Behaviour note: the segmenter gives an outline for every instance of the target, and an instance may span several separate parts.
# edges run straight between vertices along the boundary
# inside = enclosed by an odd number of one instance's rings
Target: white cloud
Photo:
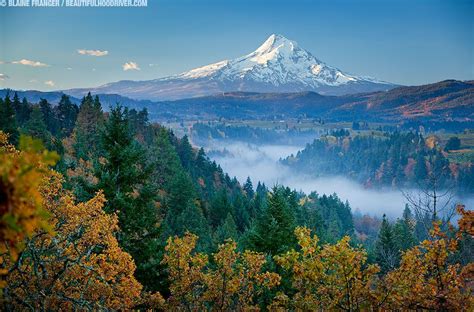
[[[96,56],[99,57],[108,55],[109,52],[105,50],[104,51],[100,50],[94,50],[78,49],[77,52],[82,55]]]
[[[15,64],[28,66],[37,67],[46,67],[50,65],[37,61],[34,61],[26,59],[23,59],[18,61],[13,61],[12,64]]]
[[[28,82],[32,83],[36,83],[39,82],[35,79],[33,79]]]
[[[122,65],[122,67],[124,71],[133,70],[140,70],[140,69],[137,63],[133,62],[126,62],[126,63]]]
[[[70,67],[65,68],[68,70],[72,70],[72,68]]]
[[[96,70],[96,68],[92,68],[92,71],[95,72]]]
[[[154,67],[158,66],[158,64],[152,63],[151,64],[150,62],[149,67]]]
[[[0,74],[0,81],[3,81],[10,78],[8,75],[1,73]]]
[[[50,86],[50,87],[54,87],[55,85],[54,81],[50,80],[46,81],[45,80],[44,84]]]

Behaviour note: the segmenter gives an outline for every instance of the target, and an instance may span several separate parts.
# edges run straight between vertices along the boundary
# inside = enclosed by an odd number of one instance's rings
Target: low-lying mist
[[[294,172],[278,162],[279,159],[294,154],[304,147],[300,146],[276,145],[266,145],[258,146],[242,142],[231,142],[219,141],[218,143],[207,147],[211,158],[217,162],[231,177],[235,176],[242,184],[248,176],[252,179],[255,188],[257,181],[263,182],[269,187],[279,184],[307,193],[314,191],[321,195],[325,194],[329,195],[335,193],[343,200],[348,200],[353,211],[380,217],[384,214],[391,219],[400,217],[407,201],[403,194],[400,190],[388,189],[368,189],[356,182],[342,176],[328,176],[315,178]],[[469,209],[474,203],[474,198],[469,198],[462,201]],[[225,153],[212,153],[216,151],[225,151]]]

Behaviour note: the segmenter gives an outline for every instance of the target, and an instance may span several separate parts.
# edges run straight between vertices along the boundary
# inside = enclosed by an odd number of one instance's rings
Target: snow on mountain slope
[[[69,90],[70,94],[77,95],[89,91],[97,93],[115,93],[137,99],[166,100],[200,96],[232,91],[263,92],[283,92],[314,91],[324,94],[343,94],[387,90],[395,87],[395,85],[371,78],[352,75],[330,66],[321,61],[305,50],[299,47],[297,43],[282,36],[273,34],[255,51],[242,57],[231,60],[226,60],[191,70],[180,74],[158,79],[146,81],[121,81],[107,84],[91,90],[81,89]]]
[[[297,82],[313,88],[323,85],[335,86],[347,83],[351,81],[362,81],[362,78],[346,74],[335,68],[328,66],[314,57],[308,52],[300,48],[296,42],[289,40],[282,36],[273,34],[255,51],[243,57],[228,61],[224,61],[198,68],[170,78],[173,79],[192,79],[210,77],[224,81],[233,81],[237,79],[244,79],[253,80],[259,82],[270,83],[276,86]]]

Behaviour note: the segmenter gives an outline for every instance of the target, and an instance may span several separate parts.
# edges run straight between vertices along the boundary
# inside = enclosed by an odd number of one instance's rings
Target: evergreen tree
[[[74,128],[79,110],[77,106],[71,102],[69,96],[63,94],[58,104],[57,108],[57,115],[59,127],[59,132],[61,136],[69,136],[72,132]]]
[[[190,172],[193,168],[192,163],[193,165],[194,153],[192,147],[186,134],[183,138],[178,141],[177,150],[179,156],[181,160],[182,166]]]
[[[398,219],[394,226],[393,230],[398,249],[401,251],[404,251],[409,249],[416,245],[416,240],[414,234],[414,227],[415,221],[410,209],[407,204],[404,210],[402,219]]]
[[[225,240],[230,239],[237,241],[239,237],[237,227],[235,222],[234,219],[230,213],[229,212],[223,223],[217,227],[217,228],[214,234],[214,239],[215,245],[220,244],[222,244]]]
[[[104,118],[100,103],[97,97],[94,100],[90,93],[89,93],[82,99],[74,130],[74,135],[75,139],[74,146],[77,158],[89,159],[89,155],[93,156],[99,154],[101,138],[101,132],[104,122]]]
[[[250,177],[247,177],[246,181],[243,188],[246,194],[249,199],[253,199],[253,198],[255,194],[253,187],[252,181],[251,181]]]
[[[13,98],[13,102],[12,104],[15,112],[16,120],[18,125],[23,125],[29,119],[29,115],[31,111],[30,106],[25,98],[20,102],[17,92],[16,91]]]
[[[428,172],[426,166],[426,161],[423,153],[418,153],[414,170],[414,174],[415,178],[417,181],[421,181],[426,178]]]
[[[207,252],[211,250],[212,242],[210,228],[202,212],[202,209],[194,203],[190,202],[188,204],[177,218],[177,222],[176,235],[183,236],[187,232],[193,233],[199,237],[199,241],[195,250]]]
[[[235,193],[232,205],[232,210],[234,214],[237,227],[239,232],[243,232],[249,227],[250,223],[250,214],[249,210],[250,206],[245,204],[244,201],[244,197],[242,193],[238,192]]]
[[[152,165],[153,169],[152,177],[153,181],[159,189],[162,189],[169,193],[172,179],[181,171],[183,170],[180,161],[179,157],[170,139],[171,134],[166,128],[159,127],[155,132],[152,145],[150,149],[150,155],[149,160]]]
[[[21,105],[21,103],[18,96],[17,92],[15,92],[12,101],[12,106],[15,112],[16,117],[18,122],[18,113],[20,109]]]
[[[391,270],[395,268],[398,264],[400,259],[400,254],[392,227],[384,214],[375,248],[376,260],[379,265],[380,265],[382,273],[386,273]]]
[[[10,135],[9,136],[9,141],[13,144],[18,144],[19,134],[16,121],[15,112],[13,105],[9,96],[9,94],[7,94],[4,100],[0,102],[0,130]]]
[[[29,119],[25,125],[25,130],[26,134],[33,137],[41,140],[46,146],[50,146],[51,136],[44,121],[44,117],[42,111],[38,105],[34,105]]]
[[[32,108],[31,107],[28,102],[26,98],[24,97],[18,108],[16,112],[17,120],[19,125],[23,125],[25,123],[29,120]]]
[[[211,226],[216,227],[224,220],[228,213],[234,214],[233,208],[230,201],[226,189],[221,189],[216,194],[213,201],[210,206],[209,215],[209,219]]]
[[[162,236],[164,240],[171,236],[177,235],[182,236],[188,231],[199,236],[198,249],[209,251],[211,244],[211,238],[209,225],[204,215],[193,184],[188,174],[180,169],[173,178],[169,188],[169,193],[166,197],[165,206],[165,218],[163,224],[164,227]]]
[[[132,255],[137,266],[136,276],[147,287],[157,287],[155,283],[158,278],[160,264],[156,254],[160,246],[159,238],[160,234],[157,210],[155,204],[155,187],[151,185],[149,177],[151,172],[145,164],[145,152],[132,136],[127,118],[127,110],[118,105],[111,110],[102,135],[102,143],[105,161],[98,165],[95,175],[98,179],[97,190],[102,190],[107,200],[104,209],[109,213],[116,213],[119,218],[120,233],[119,241],[124,249]]]
[[[254,225],[250,230],[246,238],[248,247],[253,250],[267,253],[271,255],[276,255],[285,252],[294,247],[295,243],[293,232],[296,226],[294,213],[294,209],[297,204],[295,200],[293,192],[281,186],[275,186],[272,190],[268,197],[268,203],[265,208],[260,217],[258,217]]]
[[[56,117],[53,109],[50,103],[45,99],[41,99],[39,103],[39,106],[42,112],[45,124],[46,124],[48,130],[51,134],[56,135],[58,134],[58,121]]]

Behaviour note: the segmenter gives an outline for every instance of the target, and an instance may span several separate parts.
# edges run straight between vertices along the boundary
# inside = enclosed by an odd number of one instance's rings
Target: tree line
[[[217,310],[222,311],[260,309],[285,310],[312,310],[318,307],[355,311],[369,308],[402,309],[461,309],[465,303],[473,304],[467,274],[472,271],[472,259],[468,252],[472,242],[472,213],[459,207],[459,228],[433,227],[430,236],[420,244],[415,234],[416,221],[407,210],[403,218],[392,224],[384,219],[371,253],[362,248],[349,205],[334,195],[303,194],[282,186],[267,187],[259,182],[255,188],[250,178],[242,185],[207,158],[203,150],[192,147],[186,137],[178,138],[169,130],[148,121],[146,111],[130,110],[119,105],[104,113],[99,99],[88,94],[77,107],[65,95],[55,107],[44,100],[34,104],[7,97],[0,102],[0,175],[1,247],[0,270],[3,308],[8,310],[27,309],[67,309],[94,310],[98,309]],[[411,282],[412,277],[417,277],[417,285]]]
[[[435,175],[438,179],[439,188],[452,189],[459,193],[474,193],[474,166],[472,162],[456,162],[448,160],[449,151],[455,148],[460,148],[460,142],[454,137],[448,141],[447,146],[442,146],[437,136],[427,136],[414,132],[387,132],[380,135],[352,135],[348,130],[339,130],[315,140],[301,151],[283,160],[283,163],[294,169],[317,175],[345,175],[369,186],[425,187],[427,182]]]

